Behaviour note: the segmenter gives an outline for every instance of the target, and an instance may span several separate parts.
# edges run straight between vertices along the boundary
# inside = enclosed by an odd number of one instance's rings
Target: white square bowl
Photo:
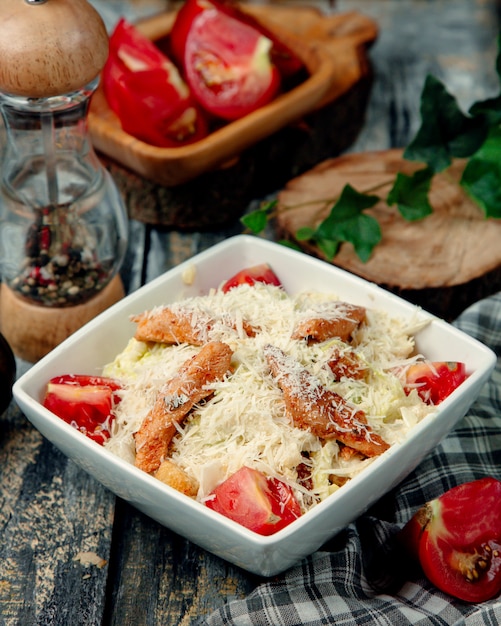
[[[18,380],[13,389],[15,399],[26,416],[42,434],[81,467],[117,495],[165,526],[220,557],[251,572],[264,576],[272,576],[285,570],[314,551],[359,516],[387,492],[404,479],[456,424],[465,414],[490,376],[497,358],[489,348],[447,323],[423,311],[422,316],[430,321],[416,337],[417,349],[433,361],[465,361],[469,378],[439,406],[437,412],[414,427],[405,443],[394,445],[351,481],[284,529],[270,536],[261,536],[209,509],[124,461],[78,432],[42,406],[41,401],[47,381],[52,377],[63,373],[98,374],[125,346],[135,331],[135,324],[129,321],[129,315],[186,297],[203,294],[243,268],[266,262],[272,267],[289,295],[304,290],[333,291],[341,298],[355,304],[385,311],[394,316],[408,318],[416,312],[414,306],[379,287],[318,259],[257,237],[241,235],[229,239],[181,264],[125,298],[87,324],[36,364]],[[195,279],[189,287],[183,280],[186,271],[195,268]]]

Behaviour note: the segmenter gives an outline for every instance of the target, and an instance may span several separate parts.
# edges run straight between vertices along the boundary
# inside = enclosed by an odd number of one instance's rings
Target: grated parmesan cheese
[[[271,375],[264,354],[265,345],[275,346],[294,358],[324,385],[341,396],[357,410],[364,410],[369,427],[391,445],[404,440],[412,427],[436,409],[423,402],[414,390],[407,396],[398,377],[398,370],[417,358],[413,336],[423,325],[418,316],[410,321],[395,319],[380,311],[367,310],[366,320],[353,334],[349,348],[355,352],[369,372],[363,380],[343,378],[336,382],[327,364],[334,345],[346,349],[346,344],[335,339],[309,345],[307,341],[290,338],[298,321],[326,309],[326,303],[338,300],[334,294],[304,293],[294,297],[289,296],[280,288],[259,283],[252,286],[242,285],[224,294],[221,290],[213,290],[207,295],[190,298],[169,307],[189,311],[199,331],[204,332],[207,318],[212,320],[211,339],[226,342],[233,351],[233,373],[214,386],[214,393],[208,401],[193,411],[185,422],[179,426],[171,445],[171,460],[197,480],[200,486],[197,499],[203,503],[216,485],[245,465],[280,479],[292,486],[304,511],[336,490],[341,482],[351,478],[370,465],[373,460],[356,455],[343,459],[336,441],[324,442],[308,431],[295,427],[285,411],[282,392]],[[123,385],[122,398],[115,410],[116,416],[110,440],[105,444],[108,450],[132,463],[135,457],[134,436],[153,404],[159,390],[167,380],[174,377],[182,364],[201,349],[187,344],[172,345],[148,344],[131,339],[121,354],[104,369],[104,375],[118,379]],[[303,464],[311,470],[311,489],[300,479],[298,469]],[[258,330],[254,337],[248,337],[243,329],[243,321]]]

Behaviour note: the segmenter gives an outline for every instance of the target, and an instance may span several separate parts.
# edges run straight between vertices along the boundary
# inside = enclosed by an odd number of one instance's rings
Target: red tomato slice
[[[283,77],[289,77],[295,74],[304,68],[304,64],[294,53],[288,46],[278,39],[274,33],[267,28],[251,15],[240,10],[234,3],[223,0],[217,4],[229,13],[228,14],[254,27],[273,42],[271,50],[271,59]]]
[[[285,527],[301,515],[300,507],[289,486],[276,479],[269,479],[259,471],[247,467],[243,467],[213,490],[211,497],[206,503],[207,507],[218,512],[248,528],[262,535],[270,535]]]
[[[207,134],[207,122],[192,97],[189,89],[172,62],[147,38],[125,20],[121,18],[110,38],[110,52],[102,74],[104,92],[110,106],[119,118],[124,131],[148,143],[161,147],[173,147],[197,141]]]
[[[184,63],[184,56],[186,44],[186,40],[193,21],[201,13],[205,10],[210,8],[214,8],[214,3],[207,0],[185,0],[177,14],[169,36],[169,42],[172,58],[182,67]]]
[[[113,418],[112,408],[121,400],[116,392],[120,389],[120,385],[115,381],[104,377],[81,375],[63,375],[51,379],[48,383],[43,405],[59,417],[98,443],[103,444],[110,436],[110,429]]]
[[[406,388],[409,390],[415,387],[422,399],[429,404],[437,405],[452,393],[467,377],[465,364],[458,362],[421,362],[410,366],[406,372]]]
[[[272,100],[280,88],[280,76],[276,67],[271,63],[270,54],[272,42],[252,27],[214,8],[203,11],[194,18],[187,36],[184,54],[184,68],[186,79],[194,96],[200,105],[214,116],[227,120],[236,120],[263,106]]]
[[[304,68],[304,64],[290,48],[276,37],[277,36],[251,15],[240,10],[234,3],[224,1],[210,0],[186,0],[178,12],[170,34],[170,44],[173,56],[179,63],[183,64],[186,40],[193,21],[202,11],[211,8],[215,8],[242,22],[251,26],[272,41],[271,60],[278,69],[281,75],[286,78],[294,75]]]
[[[468,602],[482,602],[497,596],[501,591],[501,481],[489,477],[460,485],[448,491],[438,498],[429,502],[413,516],[404,528],[401,536],[413,555],[417,555],[424,573],[436,587],[455,597]]]
[[[224,293],[226,293],[233,288],[245,284],[252,285],[258,282],[281,287],[281,282],[268,264],[261,264],[241,270],[225,282],[221,288]]]

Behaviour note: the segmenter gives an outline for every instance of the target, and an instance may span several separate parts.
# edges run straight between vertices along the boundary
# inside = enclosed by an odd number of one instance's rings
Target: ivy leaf
[[[313,238],[329,259],[336,255],[340,242],[351,242],[363,263],[369,259],[373,249],[381,241],[381,229],[376,219],[363,213],[364,210],[373,206],[380,201],[380,197],[373,195],[368,195],[357,192],[351,185],[347,184],[343,189],[338,201],[333,206],[329,215],[325,220],[321,222],[315,231]]]
[[[330,239],[329,236],[324,237],[321,232],[310,227],[302,227],[297,230],[295,236],[298,241],[306,241],[310,240],[315,242],[328,259],[332,260],[337,253],[341,242],[336,239]]]
[[[265,204],[258,209],[243,216],[240,220],[243,225],[255,234],[262,232],[266,227],[270,212],[275,208],[277,201],[275,200]]]
[[[466,116],[460,109],[456,100],[438,79],[430,75],[426,79],[421,95],[421,125],[416,135],[402,155],[406,159],[427,165],[410,176],[403,173],[398,173],[386,200],[389,206],[396,204],[403,218],[409,221],[418,221],[433,212],[428,198],[433,176],[449,167],[455,158],[468,159],[460,184],[469,195],[482,209],[486,217],[501,218],[501,90],[498,96],[472,104]],[[297,241],[312,240],[330,260],[336,255],[342,242],[351,243],[362,262],[368,261],[374,248],[381,242],[381,229],[376,219],[364,213],[365,209],[372,207],[381,199],[377,196],[360,193],[347,184],[325,220],[315,229],[308,227],[299,229],[295,235]],[[275,215],[276,199],[241,218],[241,222],[249,229],[256,234],[264,230],[269,219]],[[501,33],[498,37],[498,53],[496,61],[496,69],[501,85]],[[298,249],[295,243],[283,242],[289,246]]]
[[[295,236],[298,241],[303,241],[308,240],[314,238],[315,234],[315,230],[313,228],[309,227],[303,227],[298,229]]]
[[[464,170],[460,183],[471,198],[480,206],[486,217],[501,218],[501,127],[496,127],[490,133],[488,138],[483,145],[468,162]]]
[[[341,242],[339,241],[327,239],[320,238],[317,240],[317,244],[320,249],[325,255],[327,259],[332,260],[336,255],[338,251]]]
[[[404,152],[404,158],[414,161],[424,162],[436,173],[443,171],[451,164],[453,157],[464,158],[472,155],[482,144],[487,134],[488,126],[485,116],[468,117],[460,109],[455,98],[448,92],[440,80],[429,75],[426,79],[421,96],[421,126],[416,135]]]
[[[287,247],[297,251],[302,251],[300,247],[294,242],[287,240],[280,240],[277,242],[285,247]]]
[[[298,229],[295,236],[298,241],[306,241],[310,240],[314,241],[329,260],[332,260],[337,253],[341,241],[324,238],[321,235],[317,236],[317,231],[310,227],[303,227]]]
[[[402,173],[398,173],[394,184],[387,197],[387,202],[389,206],[396,204],[403,218],[409,221],[416,221],[422,219],[433,212],[433,210],[429,202],[428,196],[434,171],[427,167],[419,170],[410,176]]]
[[[489,126],[501,124],[501,95],[476,103],[470,108],[469,113],[474,116],[481,116],[485,118]]]

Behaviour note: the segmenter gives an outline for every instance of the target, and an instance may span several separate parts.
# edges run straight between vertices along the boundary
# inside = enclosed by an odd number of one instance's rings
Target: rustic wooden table
[[[66,458],[35,431],[13,403],[0,418],[0,626],[60,625],[185,626],[231,599],[245,595],[259,583],[259,579],[218,559],[153,521],[115,497]],[[370,52],[375,76],[365,123],[351,151],[373,150],[405,145],[419,125],[419,96],[425,77],[429,72],[442,79],[465,108],[474,101],[494,94],[498,88],[494,65],[500,6],[496,0],[341,0],[334,4],[316,2],[323,10],[342,12],[357,10],[376,19],[380,27],[380,36]],[[216,231],[188,232],[153,227],[137,220],[130,223],[130,246],[121,276],[129,293],[181,261],[242,229],[238,222]],[[110,26],[121,12],[132,20],[169,7],[167,0],[92,0]],[[140,180],[136,190],[125,197],[129,203],[141,198]],[[18,361],[18,375],[30,365]]]

